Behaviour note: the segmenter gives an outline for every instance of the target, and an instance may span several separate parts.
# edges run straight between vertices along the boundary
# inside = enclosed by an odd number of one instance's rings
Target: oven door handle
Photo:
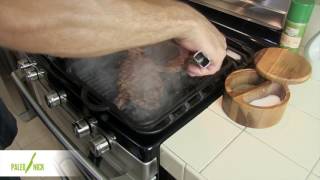
[[[11,75],[14,81],[18,88],[29,102],[42,121],[55,136],[64,146],[65,148],[71,152],[73,156],[81,165],[83,167],[96,179],[100,180],[104,180],[108,179],[96,167],[92,162],[79,151],[76,148],[73,144],[58,128],[53,122],[50,118],[31,95],[22,81],[19,77],[17,72],[12,72],[12,74]]]

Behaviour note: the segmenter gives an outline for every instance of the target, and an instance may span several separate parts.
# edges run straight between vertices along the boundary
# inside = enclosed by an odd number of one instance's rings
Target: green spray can
[[[314,0],[292,0],[291,3],[286,22],[285,27],[282,34],[280,43],[280,47],[284,48],[288,48],[289,50],[293,52],[297,52],[299,48],[302,39],[308,22],[312,13],[313,8],[315,3]]]

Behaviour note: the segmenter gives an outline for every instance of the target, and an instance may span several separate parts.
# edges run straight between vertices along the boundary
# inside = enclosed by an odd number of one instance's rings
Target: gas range
[[[83,72],[81,67],[87,67],[91,66],[88,60],[73,61],[44,55],[35,54],[17,53],[18,63],[18,70],[12,74],[16,83],[40,117],[57,138],[66,148],[73,151],[80,168],[87,178],[106,179],[158,179],[160,166],[160,145],[168,138],[205,109],[223,93],[225,79],[228,74],[237,69],[253,66],[252,60],[255,52],[265,47],[278,46],[281,32],[224,13],[192,2],[188,2],[201,12],[226,35],[229,53],[220,71],[212,76],[195,79],[179,74],[180,80],[194,83],[182,85],[173,91],[178,92],[172,97],[174,101],[164,103],[165,109],[161,109],[150,115],[145,119],[132,115],[130,111],[120,111],[113,104],[112,97],[113,88],[117,86],[112,84],[113,80],[100,78],[101,69],[111,65],[104,62],[117,61],[118,56],[123,59],[123,54],[105,56],[91,61],[97,62],[90,71]],[[145,51],[158,52],[163,53],[164,45],[155,45],[151,49],[146,48]],[[118,73],[111,70],[101,76],[102,77],[110,76]]]

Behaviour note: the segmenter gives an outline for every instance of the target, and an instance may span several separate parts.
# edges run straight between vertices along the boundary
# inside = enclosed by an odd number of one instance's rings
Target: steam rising
[[[145,55],[149,59],[135,59],[130,62],[126,62],[128,57],[128,52],[121,52],[96,58],[87,59],[83,59],[75,61],[67,61],[68,72],[75,76],[104,97],[107,101],[115,103],[117,97],[121,94],[125,94],[124,91],[130,91],[129,96],[121,99],[127,100],[120,109],[138,125],[146,125],[155,121],[167,111],[172,109],[175,103],[177,103],[193,86],[199,82],[197,79],[193,79],[186,75],[184,71],[174,73],[166,71],[166,67],[165,67],[169,60],[179,55],[177,46],[170,42],[164,42],[162,43],[150,46],[143,49]],[[121,82],[126,84],[119,90],[119,79],[130,80],[133,82]],[[120,65],[123,69],[123,63],[129,63],[128,66],[130,70],[125,71],[121,70]],[[147,108],[143,108],[138,102],[144,102]]]

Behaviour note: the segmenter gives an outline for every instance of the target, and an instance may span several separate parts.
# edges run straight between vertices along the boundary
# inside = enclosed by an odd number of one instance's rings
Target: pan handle
[[[94,164],[79,151],[77,149],[73,143],[63,134],[61,130],[60,131],[54,122],[50,118],[40,106],[32,96],[23,83],[16,72],[12,72],[12,74],[11,75],[14,81],[18,88],[22,93],[31,105],[42,121],[55,136],[64,146],[68,151],[69,149],[75,159],[81,164],[81,166],[85,168],[89,173],[91,175],[96,179],[101,180],[105,180],[107,179]]]

